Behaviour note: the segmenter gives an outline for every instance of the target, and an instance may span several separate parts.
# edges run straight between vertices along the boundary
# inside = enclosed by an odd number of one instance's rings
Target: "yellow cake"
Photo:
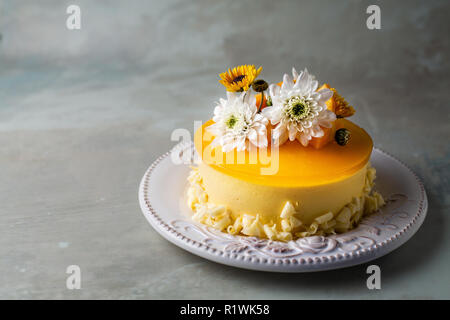
[[[253,116],[260,114],[256,129],[259,133],[259,138],[269,137],[268,141],[250,143],[247,138],[242,140],[247,144],[231,149],[224,143],[218,143],[213,130],[209,130],[216,122],[210,119],[195,134],[195,149],[202,159],[197,167],[193,168],[189,178],[189,186],[187,191],[188,205],[193,211],[193,219],[231,234],[238,234],[286,241],[300,237],[331,234],[349,230],[357,225],[363,215],[377,210],[384,200],[379,193],[372,191],[375,177],[375,169],[370,166],[369,161],[373,146],[372,139],[365,130],[343,117],[330,117],[330,127],[321,127],[322,133],[314,133],[307,137],[290,138],[283,142],[273,140],[277,126],[266,121],[264,110],[259,109]],[[335,113],[337,108],[343,108],[342,98],[334,91],[333,97],[326,100],[326,108]],[[336,140],[337,133],[351,133],[351,138],[344,141]],[[225,122],[231,129],[230,120],[237,119],[240,113],[236,112]],[[320,92],[326,97],[331,96],[327,91],[314,88],[315,92]],[[251,105],[262,106],[260,97],[259,101],[249,101]],[[308,107],[307,102],[298,99],[301,107]],[[277,88],[271,88],[272,96],[276,98]],[[233,142],[238,146],[241,132]],[[306,76],[302,73],[296,77],[301,81]],[[229,98],[235,104],[241,102],[233,97]],[[309,83],[316,85],[311,79]],[[343,111],[349,112],[350,107]],[[284,82],[290,81],[284,77]],[[320,97],[315,99],[320,102]]]

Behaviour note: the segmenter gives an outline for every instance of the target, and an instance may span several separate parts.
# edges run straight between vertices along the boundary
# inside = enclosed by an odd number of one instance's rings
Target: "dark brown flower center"
[[[236,83],[241,81],[242,80],[247,76],[245,75],[240,75],[236,77],[235,77],[232,82],[232,83]]]
[[[252,88],[257,92],[262,92],[268,89],[268,83],[262,79],[257,79],[259,80],[254,81],[252,85]]]

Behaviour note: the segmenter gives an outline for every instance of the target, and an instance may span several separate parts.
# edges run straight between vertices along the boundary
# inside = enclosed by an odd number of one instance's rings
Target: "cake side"
[[[257,208],[262,209],[264,214],[230,210],[230,199],[244,196],[238,189],[231,195],[225,197],[226,203],[216,203],[211,201],[204,184],[204,179],[200,173],[200,168],[193,168],[188,179],[187,200],[189,206],[194,213],[192,217],[194,220],[233,235],[238,234],[284,241],[288,241],[296,238],[317,235],[326,235],[345,232],[355,227],[364,215],[370,214],[378,210],[384,203],[383,197],[373,189],[376,172],[373,167],[367,166],[356,175],[363,173],[363,186],[356,196],[352,197],[350,201],[335,211],[315,211],[303,206],[297,201],[282,201],[286,196],[285,192],[282,197],[276,195],[272,198],[275,203],[282,204],[281,210],[271,210],[269,205],[270,199],[260,198],[260,190],[245,189],[249,191],[244,197],[248,202],[243,201],[245,207],[250,208],[249,202],[253,203]],[[311,201],[316,205],[323,201],[328,204],[325,198],[320,196]],[[218,184],[224,189],[234,186],[227,186],[227,181]],[[329,197],[335,199],[340,197]],[[229,177],[225,179],[235,179]]]
[[[330,211],[336,213],[354,198],[362,195],[365,183],[367,166],[365,166],[352,175],[338,181],[331,183],[308,186],[273,186],[258,184],[233,177],[216,170],[202,162],[198,167],[198,173],[202,178],[202,185],[208,193],[208,199],[214,203],[226,205],[231,211],[239,214],[246,213],[254,216],[259,215],[263,223],[270,222],[279,223],[279,215],[287,201],[295,205],[296,211],[303,223],[312,223],[315,218]]]

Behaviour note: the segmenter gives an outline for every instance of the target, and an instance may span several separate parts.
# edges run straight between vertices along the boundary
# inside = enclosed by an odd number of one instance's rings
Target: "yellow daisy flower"
[[[222,73],[218,76],[222,79],[218,81],[226,87],[227,91],[234,92],[247,91],[255,79],[260,73],[262,70],[262,66],[256,69],[254,65],[243,65],[230,69],[226,72]]]

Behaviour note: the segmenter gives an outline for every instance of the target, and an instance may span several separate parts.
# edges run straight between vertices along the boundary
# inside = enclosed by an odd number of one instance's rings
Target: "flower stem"
[[[261,99],[260,104],[258,108],[258,111],[256,112],[260,113],[261,111],[262,106],[264,101],[264,92],[261,92]]]

